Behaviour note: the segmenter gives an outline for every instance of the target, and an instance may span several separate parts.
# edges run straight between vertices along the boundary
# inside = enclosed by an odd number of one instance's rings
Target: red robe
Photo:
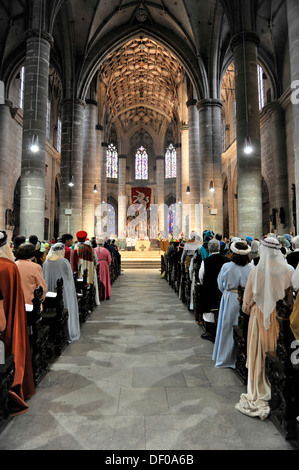
[[[0,258],[0,287],[3,297],[3,301],[6,320],[6,328],[2,335],[2,339],[5,346],[5,356],[6,358],[13,354],[14,355],[15,369],[14,381],[9,392],[9,403],[11,415],[17,415],[28,411],[28,406],[24,401],[36,394],[31,359],[31,354],[27,326],[27,321],[24,296],[19,271],[15,263],[5,258]]]
[[[110,277],[109,266],[111,263],[111,255],[108,249],[101,247],[95,249],[98,258],[99,264],[98,272],[99,272],[100,300],[106,300],[110,299],[111,295],[111,282]]]

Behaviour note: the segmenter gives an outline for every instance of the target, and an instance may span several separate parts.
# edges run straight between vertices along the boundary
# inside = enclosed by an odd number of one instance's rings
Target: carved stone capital
[[[65,98],[61,100],[61,105],[64,106],[66,104],[70,104],[79,105],[83,107],[85,110],[86,104],[86,102],[85,101],[80,99],[81,98]]]
[[[254,32],[252,31],[246,31],[244,32],[240,32],[233,36],[230,42],[230,46],[233,52],[236,47],[242,45],[247,42],[252,42],[256,44],[256,46],[259,46],[260,40],[259,36]]]
[[[191,99],[187,101],[186,104],[187,107],[194,106],[197,104],[197,100],[195,99]]]
[[[223,104],[221,100],[209,98],[205,98],[207,99],[203,99],[197,102],[197,109],[200,110],[207,107],[217,107],[222,108]]]
[[[29,29],[31,30],[27,30],[24,34],[25,39],[34,38],[40,39],[40,38],[45,40],[49,43],[51,48],[52,48],[54,44],[54,40],[52,36],[47,32],[43,30],[35,29]]]
[[[92,99],[86,99],[85,102],[87,104],[93,105],[97,107],[98,105],[97,101]]]

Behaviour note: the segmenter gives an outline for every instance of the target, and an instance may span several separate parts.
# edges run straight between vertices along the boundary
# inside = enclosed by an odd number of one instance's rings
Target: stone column
[[[215,234],[223,232],[223,199],[222,176],[221,143],[221,112],[222,102],[215,99],[203,99],[197,103],[199,114],[200,158],[199,183],[200,187],[200,201],[203,205],[203,229],[213,230]],[[213,182],[215,191],[211,193],[210,188],[210,182]]]
[[[298,95],[299,73],[299,46],[298,48],[299,40],[298,22],[299,14],[299,2],[296,0],[287,0],[286,4],[287,6],[287,19],[288,23],[289,45],[291,76],[291,87],[295,92],[295,97],[293,94],[291,98],[293,106],[293,122],[294,144],[295,179],[296,191],[296,233],[298,233],[299,221],[299,104]]]
[[[49,64],[50,50],[53,40],[51,36],[45,32],[37,29],[33,29],[25,32],[26,44],[25,78],[23,117],[23,136],[22,153],[20,211],[20,234],[27,237],[32,234],[37,235],[40,240],[44,239],[45,186],[46,142],[47,110],[49,71]],[[34,134],[39,138],[39,150],[35,154],[29,149]]]
[[[108,143],[104,142],[102,142],[101,163],[101,198],[106,204],[107,202],[107,153]]]
[[[190,223],[191,225],[190,214],[190,197],[186,193],[187,186],[190,186],[189,179],[189,148],[188,125],[184,124],[180,127],[181,137],[181,185],[182,205],[181,220],[182,226],[182,230],[187,238],[191,230]]]
[[[95,169],[95,183],[97,186],[97,192],[95,195],[95,210],[101,203],[101,166],[102,148],[103,128],[100,124],[96,124],[96,148]]]
[[[182,186],[181,177],[182,171],[181,152],[181,145],[179,142],[176,146],[177,167],[176,186],[176,203],[182,202]]]
[[[77,230],[83,230],[82,222],[82,194],[83,172],[83,130],[85,102],[79,99],[64,99],[61,104],[62,120],[61,166],[60,203],[60,215],[59,230],[60,234],[67,233],[71,233],[75,238]],[[70,188],[69,183],[72,176],[75,185]]]
[[[83,174],[83,208],[82,227],[88,234],[89,238],[94,236],[95,232],[95,199],[94,186],[96,183],[95,170],[96,148],[96,133],[97,111],[97,102],[89,99],[86,102],[86,106],[84,116],[84,129]]]
[[[189,151],[189,184],[192,189],[190,195],[190,204],[198,204],[200,200],[199,169],[200,158],[199,139],[199,114],[196,106],[197,102],[194,98],[194,100],[190,100],[186,103],[188,110],[188,123]]]
[[[157,156],[156,159],[156,199],[158,206],[158,215],[159,213],[158,219],[159,223],[158,227],[160,232],[165,232],[164,236],[168,237],[167,226],[167,222],[165,225],[165,218],[168,215],[165,213],[165,209],[164,205],[165,201],[164,191],[165,175],[165,156]]]
[[[127,159],[126,155],[119,155],[118,158],[119,167],[118,172],[118,237],[122,238],[126,238],[126,165]]]
[[[11,167],[13,163],[12,156],[9,151],[11,134],[10,134],[9,130],[11,122],[10,103],[6,101],[6,104],[1,104],[0,107],[0,166],[1,169],[0,174],[0,225],[2,228],[2,230],[6,230],[5,225],[5,217],[6,209],[12,208],[12,202],[9,198],[10,194],[10,191],[8,191],[8,186],[10,181]]]
[[[269,137],[271,144],[271,151],[273,168],[275,199],[275,205],[274,207],[278,209],[277,218],[277,234],[289,233],[291,225],[289,214],[289,192],[288,173],[285,126],[285,118],[283,109],[278,101],[275,101],[268,104],[263,108],[262,115],[264,116],[269,115],[270,123],[269,129],[270,133]],[[285,217],[285,223],[281,219],[281,209],[283,210]]]
[[[234,55],[235,71],[236,107],[237,137],[237,159],[238,181],[238,235],[244,239],[247,235],[255,237],[261,238],[263,234],[262,223],[262,187],[261,164],[260,131],[260,117],[258,95],[257,58],[257,47],[259,43],[259,37],[253,32],[243,32],[234,36],[231,41],[231,47]],[[244,152],[245,140],[248,135],[251,140],[253,148],[253,152],[249,155]]]

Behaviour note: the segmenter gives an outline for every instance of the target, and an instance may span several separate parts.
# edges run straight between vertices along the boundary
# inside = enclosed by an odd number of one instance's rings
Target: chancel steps
[[[157,250],[153,251],[120,251],[121,257],[121,269],[161,269],[161,256],[164,252]]]

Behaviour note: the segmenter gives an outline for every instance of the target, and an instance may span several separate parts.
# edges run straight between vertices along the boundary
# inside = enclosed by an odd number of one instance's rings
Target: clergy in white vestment
[[[55,243],[51,248],[43,265],[43,273],[45,281],[48,287],[48,292],[55,292],[57,284],[57,280],[61,278],[63,279],[63,298],[64,306],[68,311],[68,321],[67,325],[68,341],[71,342],[80,338],[80,330],[79,313],[77,295],[72,270],[70,264],[64,256],[65,249],[63,243]]]

